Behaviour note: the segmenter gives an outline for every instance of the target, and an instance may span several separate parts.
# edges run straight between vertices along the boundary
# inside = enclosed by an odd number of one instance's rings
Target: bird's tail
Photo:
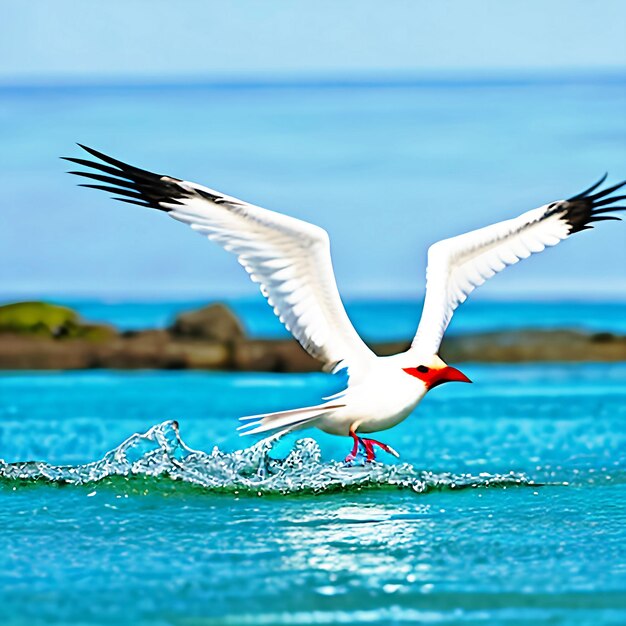
[[[263,433],[270,431],[280,430],[284,433],[306,425],[331,411],[335,409],[342,408],[345,404],[335,404],[325,403],[319,405],[265,414],[243,417],[239,419],[246,422],[237,429],[241,431],[239,436]]]

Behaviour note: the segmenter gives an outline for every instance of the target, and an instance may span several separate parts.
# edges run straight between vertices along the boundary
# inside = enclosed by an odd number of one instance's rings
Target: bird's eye
[[[421,373],[425,373],[429,372],[429,368],[423,365],[421,365],[417,367],[416,370]]]

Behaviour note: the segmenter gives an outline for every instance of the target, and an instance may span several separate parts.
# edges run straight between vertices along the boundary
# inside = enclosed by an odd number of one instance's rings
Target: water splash
[[[434,490],[533,484],[527,476],[519,473],[497,474],[458,474],[421,471],[409,464],[387,465],[376,462],[364,465],[348,466],[341,462],[322,462],[320,447],[310,438],[298,440],[285,459],[275,459],[269,455],[278,438],[266,439],[246,449],[233,452],[223,452],[216,447],[209,453],[190,449],[180,437],[177,422],[167,421],[150,428],[146,433],[133,435],[98,461],[76,466],[58,466],[40,462],[6,463],[0,459],[0,480],[6,483],[43,481],[53,483],[82,485],[98,482],[115,477],[154,477],[182,481],[214,491],[256,494],[318,493],[350,489],[395,488],[409,489],[420,494]]]

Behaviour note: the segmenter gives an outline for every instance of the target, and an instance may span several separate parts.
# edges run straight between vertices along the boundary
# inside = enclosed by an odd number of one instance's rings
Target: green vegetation
[[[115,332],[108,326],[82,323],[78,314],[68,307],[36,301],[31,302],[21,302],[0,306],[0,333],[13,333],[51,338],[81,338],[95,341],[110,338]]]

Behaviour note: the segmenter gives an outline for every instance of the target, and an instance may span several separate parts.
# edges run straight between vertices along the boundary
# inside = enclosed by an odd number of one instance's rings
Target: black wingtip
[[[90,148],[90,147],[85,145],[78,142],[76,142],[76,145],[80,148],[93,156],[98,157],[96,158],[101,158],[101,153],[100,153],[94,149]]]
[[[626,207],[614,205],[612,204],[626,199],[624,195],[613,196],[609,195],[626,185],[626,181],[595,191],[606,181],[607,173],[599,181],[584,191],[571,198],[563,203],[566,209],[564,218],[570,226],[572,233],[591,228],[590,223],[604,221],[620,221],[621,217],[605,214],[624,210]]]
[[[182,200],[189,198],[192,194],[189,190],[179,185],[180,180],[172,177],[166,177],[128,164],[113,158],[99,151],[77,142],[78,146],[97,159],[97,161],[73,157],[59,157],[62,159],[81,166],[87,168],[87,171],[71,171],[67,173],[94,180],[99,183],[107,183],[106,185],[98,184],[79,184],[79,186],[96,189],[115,194],[117,200],[168,212],[172,210],[169,205],[180,205]]]
[[[588,223],[602,221],[611,221],[609,220],[618,221],[622,221],[622,218],[617,216],[599,216],[595,214],[594,215],[594,216],[590,218]]]
[[[100,160],[124,171],[139,173],[143,175],[155,175],[155,174],[128,164],[113,158],[99,151],[79,143],[77,145],[89,154]]]
[[[607,198],[604,199],[596,202],[594,202],[594,207],[602,207],[602,206],[611,204],[618,201],[624,200],[626,199],[626,195],[622,195],[618,196],[615,196]]]
[[[96,150],[77,141],[76,145],[90,154],[99,158],[106,155],[104,155]]]
[[[139,206],[146,208],[154,208],[149,204],[147,203],[142,201],[116,197],[112,197],[111,199],[121,202],[122,202]]]
[[[77,145],[82,149],[89,153],[91,155],[106,161],[106,160],[112,158],[105,155],[105,154],[98,151],[83,144],[77,142]]]
[[[600,191],[588,198],[593,201],[596,206],[596,201],[608,196],[619,189],[620,189],[626,185],[626,180],[616,184],[610,187]],[[607,200],[613,200],[615,199],[607,198]]]
[[[590,187],[584,191],[569,199],[571,201],[586,197],[597,188],[606,180],[608,176],[608,172],[605,172],[603,176],[594,184]]]

